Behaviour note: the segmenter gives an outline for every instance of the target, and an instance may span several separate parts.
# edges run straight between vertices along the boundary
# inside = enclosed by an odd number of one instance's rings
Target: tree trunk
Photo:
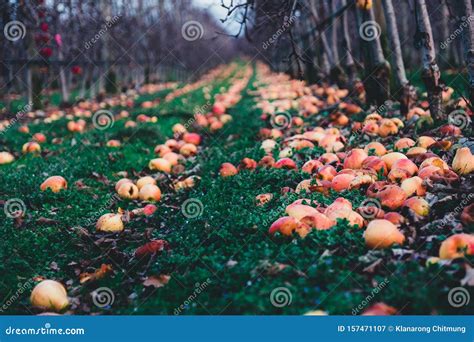
[[[366,99],[368,103],[374,103],[378,105],[382,105],[387,100],[389,95],[390,75],[390,66],[384,57],[380,41],[380,27],[376,22],[372,6],[370,9],[359,9],[361,14],[361,23],[359,26],[359,33],[362,49],[364,53],[364,60],[365,72],[364,87],[366,91]]]
[[[99,72],[99,92],[102,93],[106,90],[106,78],[109,72],[109,50],[110,46],[109,39],[110,41],[109,32],[105,32],[105,33],[101,39],[102,43],[101,56],[104,63]],[[102,15],[102,19],[105,23],[108,18],[112,18],[111,7],[110,0],[101,0],[100,3]]]
[[[392,0],[386,0],[382,2],[385,16],[392,55],[392,63],[398,87],[399,87],[396,92],[400,101],[401,109],[401,113],[405,115],[416,100],[412,95],[417,93],[410,84],[407,78],[402,54],[398,29]]]
[[[449,61],[449,52],[452,47],[451,45],[444,46],[444,44],[447,40],[450,34],[449,25],[449,10],[446,3],[443,2],[442,4],[440,24],[440,38],[443,43],[442,43],[440,47],[441,49],[439,53],[440,57],[440,65],[443,69],[443,67],[448,67],[449,65],[448,61]]]
[[[65,72],[64,67],[61,63],[59,69],[60,84],[61,88],[62,102],[64,103],[68,103],[69,101],[69,93],[67,81]],[[59,61],[62,62],[63,60],[63,54],[61,48],[62,47],[58,47],[59,53],[58,52]]]
[[[346,71],[348,75],[349,79],[349,88],[351,89],[357,77],[357,71],[352,54],[351,40],[349,32],[348,17],[347,9],[342,18],[342,22],[343,36],[344,46],[346,50],[345,59],[345,63]],[[347,0],[341,0],[342,7],[345,7],[347,4]]]
[[[430,111],[433,118],[438,120],[443,119],[444,115],[442,109],[442,87],[440,83],[440,71],[436,61],[434,43],[431,26],[425,0],[419,0],[416,2],[417,10],[417,31],[415,40],[422,53],[422,61],[423,67],[422,78],[427,90]]]
[[[323,57],[322,64],[324,72],[326,72],[327,65],[325,65],[327,60],[327,64],[329,64],[329,73],[324,76],[330,76],[331,81],[338,84],[340,86],[345,86],[347,82],[346,78],[343,71],[337,63],[335,59],[333,51],[331,48],[326,32],[323,30],[319,32],[319,34],[321,40],[321,44],[323,48]],[[312,18],[313,16],[314,25],[317,26],[320,20],[317,7],[315,1],[311,1],[311,5],[310,7]]]
[[[337,23],[332,16],[332,14],[336,12],[337,8],[336,4],[336,0],[329,0],[330,4],[330,6],[328,6],[330,10],[331,11],[327,11],[326,16],[331,16],[330,24],[331,32],[331,50],[332,48],[335,64],[338,65],[339,63],[338,43],[337,28]]]
[[[27,87],[27,94],[28,104],[32,104],[33,102],[33,85],[32,66],[29,64],[28,63],[26,67],[27,69],[26,73],[27,83],[26,81]]]
[[[474,24],[472,14],[472,5],[471,0],[466,0],[460,1],[460,0],[455,2],[456,4],[456,12],[457,26],[461,29],[463,50],[464,50],[464,57],[467,70],[469,78],[469,99],[471,106],[474,104]]]

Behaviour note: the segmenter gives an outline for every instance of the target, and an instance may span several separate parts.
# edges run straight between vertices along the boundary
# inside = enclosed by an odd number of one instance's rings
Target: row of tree
[[[29,0],[0,0],[1,26],[5,34],[0,35],[0,43],[3,48],[0,54],[0,81],[1,85],[0,94],[7,103],[12,97],[23,95],[38,108],[42,106],[41,95],[51,88],[59,88],[64,104],[72,102],[71,91],[77,88],[79,97],[93,96],[157,79],[163,80],[176,79],[180,80],[196,78],[199,73],[228,60],[235,54],[231,40],[216,35],[221,25],[205,9],[193,6],[192,0],[146,0],[126,1],[104,0]]]
[[[356,80],[360,76],[363,81],[369,103],[383,104],[390,97],[400,100],[402,111],[406,112],[414,102],[415,92],[407,77],[407,64],[412,72],[421,69],[422,78],[427,90],[432,115],[436,118],[443,117],[441,99],[443,87],[440,68],[460,70],[466,66],[469,80],[468,97],[471,103],[474,99],[474,20],[471,0],[438,0],[434,1],[416,0],[289,0],[268,1],[260,0],[242,0],[224,7],[228,8],[228,20],[235,19],[241,23],[241,28],[252,41],[259,51],[275,69],[288,72],[295,76],[312,82],[328,80],[351,89],[357,84]],[[396,85],[390,90],[392,74]]]

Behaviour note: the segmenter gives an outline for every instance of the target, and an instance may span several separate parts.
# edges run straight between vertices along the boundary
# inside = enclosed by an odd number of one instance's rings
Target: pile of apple
[[[262,119],[271,123],[270,127],[261,129],[260,134],[263,140],[260,146],[266,155],[258,161],[245,157],[237,167],[228,162],[221,165],[219,172],[222,177],[231,177],[243,169],[251,170],[261,167],[279,168],[307,174],[308,178],[299,183],[294,191],[303,197],[285,208],[285,215],[276,220],[269,228],[269,234],[278,233],[289,236],[296,232],[303,239],[310,231],[332,229],[341,218],[363,230],[367,248],[381,249],[404,244],[406,240],[403,229],[405,224],[426,220],[430,213],[430,204],[426,197],[434,183],[457,184],[460,179],[474,172],[474,157],[468,147],[460,147],[455,143],[462,131],[449,123],[438,130],[440,138],[425,136],[395,138],[402,133],[405,121],[395,117],[383,117],[377,112],[367,115],[362,123],[354,121],[350,118],[363,110],[357,105],[346,101],[347,90],[320,86],[306,86],[304,82],[292,80],[286,75],[272,74],[266,69],[256,94],[260,97],[256,106],[262,110]],[[438,256],[443,259],[452,259],[467,254],[474,255],[474,234],[454,234],[442,243]],[[337,193],[343,195],[328,206],[304,198],[304,193],[319,192],[325,195]],[[362,206],[357,207],[343,196],[349,190],[358,190],[367,196]],[[317,158],[305,161],[297,152],[303,149],[319,147],[326,151]],[[315,116],[328,108],[333,110],[327,117],[318,120],[324,122],[325,126],[312,127],[305,123],[305,119]],[[348,145],[349,136],[354,130],[368,138],[359,148]],[[274,127],[274,116],[294,112],[284,127]],[[429,116],[429,112],[419,107],[414,107],[408,114],[409,119]],[[472,205],[465,207],[460,219],[465,226],[472,222]],[[262,194],[256,197],[258,205],[263,205],[272,199],[272,194]],[[449,161],[438,154],[439,150],[453,153]],[[444,94],[445,99],[449,99],[450,94]]]
[[[226,113],[227,109],[236,105],[241,100],[241,93],[247,86],[253,71],[251,67],[247,66],[229,80],[230,85],[228,89],[220,93],[215,95],[211,111],[206,114],[200,113],[195,113],[194,117],[197,128],[208,128],[211,132],[215,132],[223,128],[224,125],[232,120],[232,116]]]
[[[195,175],[182,177],[178,175],[183,172],[186,159],[196,155],[203,139],[200,134],[189,131],[183,124],[177,123],[172,127],[173,137],[158,145],[153,149],[157,157],[149,161],[148,169],[152,174],[143,176],[137,179],[123,178],[117,181],[115,185],[116,196],[124,200],[139,201],[144,202],[145,206],[136,208],[125,214],[120,208],[117,212],[106,213],[99,218],[96,223],[96,230],[101,233],[118,233],[124,230],[126,220],[137,216],[150,216],[157,210],[156,203],[162,199],[162,192],[158,184],[156,173],[166,174],[170,176],[176,176],[174,180],[174,189],[178,191],[193,187],[200,178]],[[50,279],[45,279],[34,287],[30,299],[33,306],[46,312],[63,312],[70,304],[66,289],[61,283]],[[111,99],[107,99],[101,104],[86,101],[73,108],[71,113],[65,113],[61,111],[51,111],[47,118],[50,123],[63,117],[68,119],[68,130],[74,132],[83,132],[87,128],[85,118],[90,118],[93,112],[112,104]],[[229,108],[240,100],[240,93],[247,84],[251,74],[251,68],[247,68],[231,80],[231,85],[227,92],[223,92],[216,97],[217,108]],[[68,190],[68,183],[64,177],[56,175],[45,179],[40,186],[40,191],[51,191],[55,193]],[[210,83],[217,77],[227,77],[234,72],[236,66],[217,68],[198,81],[197,85]],[[38,153],[42,150],[40,144],[47,140],[43,133],[38,133],[33,136],[33,140],[23,146],[23,153]],[[154,240],[136,250],[135,255],[141,257],[146,254],[154,253],[158,249],[162,250],[167,243],[160,240]],[[0,152],[0,164],[12,163],[15,157],[9,152]],[[156,121],[156,117],[149,117],[142,114],[137,116],[136,122]],[[116,140],[107,141],[107,147],[120,147],[120,141]],[[121,119],[130,117],[128,111],[122,110],[117,116]],[[174,96],[182,95],[190,91],[192,87],[185,87],[184,91],[174,92]],[[135,121],[130,120],[125,123],[126,128],[136,125]],[[213,117],[225,118],[224,113],[212,113]],[[21,126],[25,134],[29,133],[28,126]],[[148,86],[141,91],[150,91]]]

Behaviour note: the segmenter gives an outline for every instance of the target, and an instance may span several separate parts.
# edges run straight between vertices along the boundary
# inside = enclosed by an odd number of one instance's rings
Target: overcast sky
[[[220,24],[220,19],[225,19],[227,12],[227,10],[221,6],[221,0],[193,0],[196,5],[203,8],[209,9],[210,12],[216,19]],[[226,22],[222,24],[226,31],[231,34],[235,34],[238,32],[240,25],[231,19]],[[229,3],[229,0],[225,0],[225,3]]]

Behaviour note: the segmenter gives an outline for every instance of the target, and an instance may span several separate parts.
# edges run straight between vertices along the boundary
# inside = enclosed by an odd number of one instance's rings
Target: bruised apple
[[[60,283],[56,281],[52,280],[44,280],[37,284],[34,288],[31,294],[30,299],[32,305],[37,308],[47,311],[54,311],[59,312],[65,310],[69,305],[69,301],[65,287]]]
[[[365,242],[368,247],[374,249],[380,249],[387,248],[395,244],[399,244],[401,245],[405,242],[405,237],[392,222],[384,219],[377,219],[372,221],[368,224],[367,228],[364,233]]]
[[[120,214],[108,213],[103,215],[99,218],[99,219],[96,224],[96,227],[97,231],[106,232],[119,232],[123,230],[124,229],[124,225]]]
[[[124,182],[119,188],[117,192],[120,197],[124,199],[137,199],[139,190],[137,186],[134,184],[130,182]]]
[[[156,181],[153,177],[149,176],[144,176],[146,177],[142,177],[137,180],[136,184],[139,190],[144,186],[148,184],[151,184],[156,185]]]
[[[230,163],[223,163],[220,168],[219,172],[222,178],[223,177],[228,177],[236,175],[238,172],[237,168],[233,165]]]
[[[161,191],[158,186],[157,186],[153,184],[145,184],[139,191],[139,198],[144,201],[148,201],[152,202],[159,201],[161,198]]]
[[[474,235],[470,234],[460,233],[462,234],[456,234],[449,237],[443,241],[440,247],[439,254],[440,259],[452,259],[461,258],[467,255],[474,255]]]
[[[162,158],[156,158],[151,160],[150,159],[149,166],[150,170],[157,170],[166,173],[170,173],[171,171],[172,164],[166,159]]]
[[[52,176],[48,178],[40,185],[40,190],[43,191],[47,191],[45,190],[50,189],[52,192],[57,193],[61,191],[62,190],[67,189],[67,181],[61,176]]]
[[[117,182],[115,186],[115,189],[118,193],[118,190],[122,184],[123,185],[125,183],[132,183],[133,185],[133,181],[127,178],[123,178],[121,179]]]
[[[461,175],[465,175],[470,173],[474,171],[474,157],[469,148],[468,147],[464,147],[458,149],[452,163],[452,167],[455,172]]]
[[[370,142],[370,143],[366,145],[364,149],[367,154],[372,153],[376,155],[377,156],[381,156],[385,154],[386,154],[387,151],[384,145],[379,142]]]
[[[272,234],[279,232],[284,235],[290,236],[301,224],[296,218],[290,216],[286,216],[278,219],[272,224],[269,230],[269,233]]]
[[[299,220],[306,216],[308,216],[315,215],[319,213],[316,209],[308,205],[300,204],[291,204],[286,207],[285,212],[290,216],[295,218]]]

